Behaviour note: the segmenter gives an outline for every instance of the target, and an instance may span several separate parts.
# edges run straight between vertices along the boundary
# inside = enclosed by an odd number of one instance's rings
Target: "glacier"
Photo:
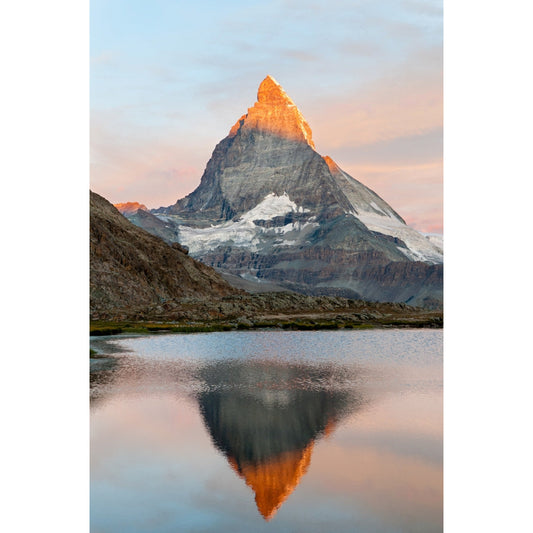
[[[271,192],[260,203],[237,219],[205,228],[196,228],[184,225],[179,226],[180,242],[189,248],[190,253],[194,254],[214,249],[226,243],[239,247],[244,247],[254,252],[259,250],[262,244],[269,240],[279,246],[289,246],[300,243],[318,223],[312,221],[314,217],[305,222],[292,222],[278,227],[265,227],[257,225],[255,221],[266,221],[285,216],[291,213],[305,213],[309,211],[298,205],[290,199],[287,193],[280,195]],[[277,239],[275,237],[289,235],[292,240]]]

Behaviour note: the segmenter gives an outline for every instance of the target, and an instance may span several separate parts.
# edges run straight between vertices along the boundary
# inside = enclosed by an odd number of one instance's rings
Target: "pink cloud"
[[[409,76],[392,75],[369,84],[347,96],[341,96],[333,101],[329,100],[325,102],[316,101],[312,108],[307,112],[309,121],[314,130],[317,143],[324,151],[346,146],[360,146],[401,137],[423,134],[442,127],[443,121],[442,81],[441,75],[432,75],[422,79]]]

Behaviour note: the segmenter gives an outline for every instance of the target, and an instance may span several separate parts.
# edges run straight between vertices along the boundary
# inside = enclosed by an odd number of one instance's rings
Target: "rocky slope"
[[[155,305],[179,298],[189,297],[210,298],[235,294],[239,292],[222,279],[213,269],[189,257],[186,250],[177,243],[170,245],[153,235],[129,222],[115,207],[98,194],[90,192],[90,300],[91,318],[131,312],[132,309]]]
[[[147,305],[132,306],[121,308],[112,307],[108,309],[102,308],[92,315],[91,333],[97,335],[126,332],[167,331],[187,332],[198,331],[215,331],[233,329],[271,328],[308,329],[367,327],[443,327],[442,311],[417,308],[401,303],[387,303],[352,300],[335,296],[314,296],[285,292],[271,292],[255,294],[244,293],[222,296],[177,298]]]
[[[172,243],[179,242],[179,233],[178,226],[170,220],[162,220],[148,211],[140,209],[137,210],[124,215],[137,226],[144,229],[150,233],[159,237],[168,243]]]
[[[378,195],[343,171],[333,160],[316,152],[310,127],[294,103],[274,79],[268,76],[260,85],[256,103],[232,127],[227,137],[217,145],[196,190],[173,205],[152,212],[169,227],[158,227],[152,222],[138,218],[135,223],[171,241],[175,240],[187,245],[192,256],[216,268],[255,284],[267,283],[307,294],[330,294],[380,301],[391,301],[434,306],[442,302],[442,249],[431,240],[405,224],[404,220]]]

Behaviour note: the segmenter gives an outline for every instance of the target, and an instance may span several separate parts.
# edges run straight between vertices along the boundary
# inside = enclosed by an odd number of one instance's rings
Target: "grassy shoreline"
[[[439,329],[443,327],[442,314],[433,313],[429,316],[423,317],[383,317],[365,321],[339,317],[331,318],[315,318],[291,317],[251,321],[245,320],[206,322],[190,322],[186,323],[172,322],[138,321],[90,321],[90,336],[98,336],[137,333],[149,334],[161,332],[168,333],[192,333],[243,330],[263,330],[267,329],[288,330],[308,330],[373,329],[406,328],[435,328]]]

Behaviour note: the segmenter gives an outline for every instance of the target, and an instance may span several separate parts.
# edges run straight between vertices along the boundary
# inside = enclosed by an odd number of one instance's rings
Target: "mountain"
[[[94,192],[90,192],[90,299],[91,319],[112,313],[120,317],[122,312],[130,315],[133,310],[179,298],[189,297],[210,298],[238,294],[239,292],[222,279],[213,269],[189,257],[186,250],[177,243],[170,245],[127,220],[112,204]]]
[[[442,284],[443,280],[442,249],[431,239],[409,227],[398,213],[374,192],[345,172],[328,156],[323,157],[316,151],[310,127],[292,100],[272,77],[267,76],[259,86],[256,103],[231,128],[228,135],[215,148],[197,189],[171,206],[151,211],[177,234],[175,239],[187,246],[192,256],[207,264],[259,286],[264,282],[306,294],[328,294],[379,301],[406,302],[417,305],[438,306],[442,301]],[[151,228],[142,220],[136,220],[139,225],[160,235],[161,228]]]
[[[127,202],[125,203],[121,203],[113,204],[116,209],[123,215],[128,215],[136,213],[139,209],[144,211],[148,211],[148,208],[143,204],[136,202]]]

